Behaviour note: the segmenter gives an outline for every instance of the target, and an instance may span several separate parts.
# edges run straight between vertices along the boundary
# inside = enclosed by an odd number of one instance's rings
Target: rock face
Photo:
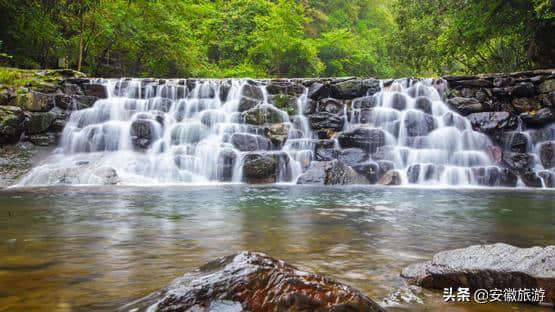
[[[13,106],[0,106],[0,144],[14,143],[18,141],[23,131],[23,126],[25,119],[24,113],[21,108]]]
[[[474,113],[467,116],[471,123],[473,128],[478,131],[485,133],[491,136],[496,139],[498,139],[507,131],[515,130],[518,124],[517,118],[508,112],[482,112],[480,113]]]
[[[297,184],[333,185],[365,184],[369,183],[366,178],[359,174],[352,168],[346,165],[339,160],[336,159],[331,161],[313,161],[305,173],[300,176],[297,180]]]
[[[233,255],[210,262],[194,271],[179,278],[163,290],[123,307],[124,310],[149,311],[301,311],[384,311],[380,306],[354,288],[315,274],[304,272],[280,260],[273,259],[263,253],[245,252]]]
[[[490,245],[477,245],[466,248],[441,252],[434,255],[431,261],[410,265],[402,271],[401,275],[411,283],[427,288],[443,289],[449,287],[467,287],[472,289],[541,288],[546,291],[545,303],[555,303],[555,246],[524,248],[520,248],[501,243]]]

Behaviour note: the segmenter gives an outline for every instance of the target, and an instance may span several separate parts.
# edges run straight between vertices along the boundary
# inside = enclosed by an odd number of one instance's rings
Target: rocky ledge
[[[301,271],[295,267],[280,260],[274,259],[262,253],[250,252],[246,251],[213,261],[199,268],[195,271],[175,280],[163,290],[125,306],[122,310],[145,311],[249,311],[363,311],[367,312],[385,311],[374,302],[354,288],[318,275]]]
[[[501,243],[489,245],[477,245],[459,249],[440,252],[434,255],[431,261],[411,265],[404,269],[401,274],[405,278],[411,283],[426,288],[442,289],[450,287],[456,288],[461,287],[466,287],[472,290],[483,289],[529,288],[527,289],[540,288],[545,290],[544,304],[555,304],[555,246],[524,248],[520,248]]]

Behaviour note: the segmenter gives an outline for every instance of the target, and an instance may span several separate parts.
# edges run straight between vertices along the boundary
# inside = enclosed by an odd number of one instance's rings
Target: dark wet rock
[[[345,148],[347,149],[343,149],[336,152],[335,157],[346,165],[351,166],[367,161],[369,156],[366,152],[361,149],[357,148]]]
[[[336,99],[330,98],[323,98],[325,99],[320,99],[317,103],[317,111],[327,113],[340,115],[344,113],[344,103]]]
[[[474,113],[482,112],[484,109],[482,105],[478,100],[474,98],[455,97],[447,100],[447,104],[453,109],[462,115],[468,115]]]
[[[501,243],[489,245],[476,245],[465,248],[440,252],[434,255],[431,261],[410,265],[402,271],[401,275],[411,283],[427,288],[442,289],[451,287],[455,288],[464,287],[474,290],[479,289],[494,289],[543,288],[546,292],[546,297],[544,303],[555,303],[555,246],[520,248]]]
[[[82,83],[82,88],[85,95],[90,96],[92,96],[104,99],[108,97],[108,93],[104,85],[98,84],[88,83],[84,83],[83,85]]]
[[[438,181],[440,176],[445,169],[445,167],[441,165],[429,164],[415,164],[410,166],[407,170],[407,177],[409,183],[413,183],[424,182],[432,180]]]
[[[398,93],[394,93],[392,96],[391,102],[392,108],[399,110],[405,110],[407,106],[407,100],[404,94],[400,93],[396,92]]]
[[[507,112],[482,112],[480,113],[474,113],[467,116],[471,123],[474,130],[479,131],[488,135],[492,137],[497,140],[501,138],[502,134],[507,131],[515,130],[518,124],[517,118],[511,114]]]
[[[426,135],[437,127],[437,123],[433,116],[419,111],[413,111],[411,110],[406,113],[404,120],[404,125],[408,136],[421,136]]]
[[[242,251],[241,253],[218,259],[202,266],[196,270],[177,279],[170,285],[162,290],[142,299],[127,305],[121,310],[148,311],[310,311],[384,311],[381,307],[357,290],[351,287],[322,276],[301,271],[297,268],[282,261],[274,259],[262,253]]]
[[[505,163],[507,167],[513,169],[517,171],[521,171],[533,167],[534,163],[534,156],[531,154],[524,153],[504,152],[502,158],[503,162]]]
[[[353,79],[333,84],[332,93],[333,97],[339,99],[352,99],[368,95],[372,95],[380,90],[379,81],[374,79],[361,80],[357,79]]]
[[[384,185],[392,186],[394,185],[398,185],[402,184],[402,180],[401,176],[399,172],[394,170],[390,170],[384,174],[379,180],[378,183]]]
[[[231,149],[224,149],[219,153],[218,158],[217,177],[218,181],[225,182],[232,181],[234,168],[235,168],[235,164],[237,157],[236,153]]]
[[[374,184],[378,182],[379,178],[381,177],[380,172],[380,167],[377,163],[371,162],[369,163],[364,163],[356,164],[352,165],[352,167],[355,171],[363,176],[367,179],[370,184]]]
[[[552,188],[555,187],[555,171],[543,170],[537,173],[540,178],[542,178],[544,186],[548,188]]]
[[[336,158],[336,151],[334,148],[335,144],[334,140],[320,140],[315,143],[314,152],[314,159],[318,161],[330,161]]]
[[[84,93],[82,89],[79,85],[67,82],[64,82],[62,85],[61,89],[63,94],[70,95],[84,95]]]
[[[385,134],[382,130],[378,129],[366,128],[357,128],[351,131],[345,132],[339,134],[337,139],[342,148],[360,148],[370,153],[374,153],[378,147],[385,145]]]
[[[246,97],[241,97],[239,101],[238,110],[239,112],[243,112],[253,108],[257,106],[258,104],[263,103],[259,100],[258,100]]]
[[[29,135],[37,134],[46,132],[49,129],[56,118],[56,114],[52,112],[34,112],[29,114],[29,118],[25,125],[25,133]]]
[[[21,135],[24,129],[25,117],[23,110],[21,108],[13,106],[0,106],[0,145],[3,144],[14,143],[19,141]]]
[[[554,120],[553,111],[549,108],[542,108],[537,111],[533,112],[526,112],[519,115],[519,116],[526,125],[533,128],[542,127],[550,123]]]
[[[263,92],[260,87],[248,84],[246,84],[242,87],[241,91],[241,95],[245,97],[257,100],[262,100],[264,96],[263,97]]]
[[[334,114],[326,113],[320,113],[314,114],[309,116],[309,121],[310,125],[313,130],[320,130],[327,129],[332,130],[336,132],[342,130],[345,123],[345,118],[342,116],[338,116]]]
[[[271,141],[273,145],[279,148],[283,147],[288,138],[290,127],[289,125],[284,123],[279,123],[281,124],[273,124],[266,128],[265,129],[265,134],[267,138]]]
[[[153,143],[154,139],[154,128],[151,121],[146,119],[137,119],[132,122],[131,127],[131,137],[133,145],[137,148],[142,149],[146,149]]]
[[[442,119],[445,126],[450,126],[455,127],[461,130],[465,130],[466,125],[464,117],[462,117],[458,115],[451,112],[448,112],[443,115]]]
[[[555,141],[548,141],[550,142],[545,142],[540,144],[538,149],[539,151],[540,160],[544,168],[549,169],[555,167]]]
[[[275,123],[279,123],[283,121],[284,117],[280,111],[273,106],[268,104],[262,104],[243,112],[243,116],[246,124],[259,125]]]
[[[230,141],[234,147],[240,151],[246,151],[267,150],[270,148],[270,144],[269,140],[265,138],[258,135],[249,134],[245,133],[236,133],[231,136]]]
[[[502,168],[494,166],[488,167],[473,167],[472,170],[474,177],[478,184],[486,186],[491,186],[514,187],[517,185],[518,179],[517,175],[511,170],[506,168]]]
[[[378,102],[375,96],[366,96],[354,99],[353,99],[352,103],[352,107],[355,109],[368,110],[373,107],[377,106]]]
[[[339,185],[362,184],[369,184],[368,180],[358,173],[352,168],[346,165],[342,162],[336,159],[331,161],[312,161],[306,172],[301,175],[297,180],[297,184],[306,184],[329,185]]]
[[[533,97],[536,93],[536,89],[533,83],[529,82],[521,82],[523,83],[519,83],[513,87],[512,94],[513,96],[518,97]]]
[[[293,95],[297,96],[304,93],[304,88],[301,84],[294,82],[288,81],[274,80],[269,83],[266,87],[267,92],[272,95],[278,94]]]
[[[432,101],[425,97],[417,97],[415,100],[414,106],[416,110],[417,109],[423,111],[423,112],[428,114],[432,114]]]
[[[218,110],[206,110],[201,113],[201,122],[205,125],[209,127],[214,125],[218,123],[225,122],[226,120],[226,114]]]
[[[279,152],[281,153],[269,153],[263,154],[253,153],[245,156],[243,166],[243,181],[247,183],[256,184],[273,183],[277,182],[279,176],[288,176],[288,171],[287,173],[289,158],[286,153]]]
[[[318,100],[322,98],[326,98],[331,96],[333,91],[331,86],[329,84],[325,83],[316,82],[312,84],[311,84],[308,91],[308,96],[309,98],[314,100]]]
[[[527,147],[529,142],[527,134],[523,132],[516,132],[510,131],[512,132],[507,132],[502,135],[501,141],[504,148],[512,152],[523,153],[527,152]]]
[[[522,182],[528,187],[534,187],[538,188],[542,187],[542,179],[533,171],[529,169],[528,169],[519,175]]]

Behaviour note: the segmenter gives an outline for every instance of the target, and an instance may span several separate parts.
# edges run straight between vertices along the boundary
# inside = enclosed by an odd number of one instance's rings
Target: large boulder
[[[245,155],[243,165],[243,181],[247,183],[256,184],[274,183],[277,182],[279,177],[283,177],[286,181],[289,177],[288,167],[289,158],[286,153],[281,152],[279,153],[264,153],[266,154],[253,153]]]
[[[440,252],[434,255],[430,261],[410,265],[402,271],[401,276],[408,279],[409,283],[418,285],[427,288],[439,289],[464,287],[472,290],[483,289],[490,289],[539,288],[545,290],[545,298],[544,303],[555,303],[555,246],[521,248],[501,243],[487,245],[476,245],[464,248]]]
[[[263,92],[261,88],[255,85],[248,84],[244,84],[241,90],[241,95],[245,97],[252,98],[250,99],[262,100],[264,96],[263,97]]]
[[[261,136],[252,134],[244,133],[234,133],[231,137],[230,141],[234,147],[240,151],[249,151],[264,150],[268,150],[271,145],[268,139]]]
[[[346,165],[351,166],[367,161],[369,156],[366,152],[361,149],[357,148],[348,148],[337,151],[335,154],[335,157]]]
[[[93,96],[95,97],[104,99],[108,97],[108,92],[105,86],[101,84],[88,83],[84,83],[83,85],[82,83],[82,88],[85,95],[89,96]]]
[[[376,152],[377,148],[385,145],[386,141],[386,137],[384,132],[382,130],[373,128],[357,128],[351,131],[345,132],[338,135],[337,139],[342,148],[360,148],[367,152],[372,153]]]
[[[541,83],[538,87],[538,91],[542,93],[549,93],[555,91],[555,79],[550,79]]]
[[[513,152],[524,153],[527,151],[528,143],[529,143],[528,136],[525,132],[516,131],[507,132],[502,135],[501,142],[503,147],[508,150]]]
[[[508,112],[482,112],[480,113],[474,113],[467,116],[468,120],[469,119],[474,130],[479,131],[486,134],[491,136],[496,139],[500,139],[504,132],[517,129],[518,123],[517,118]]]
[[[23,111],[21,108],[13,106],[0,106],[0,144],[14,143],[18,141],[24,129],[25,116]]]
[[[255,125],[261,125],[265,124],[280,123],[288,118],[280,111],[273,106],[268,104],[261,104],[242,113],[245,123]]]
[[[495,166],[488,167],[473,167],[472,170],[473,175],[479,185],[492,186],[515,187],[517,185],[518,179],[517,175],[511,170],[507,168],[503,168]]]
[[[55,96],[52,94],[48,94],[32,91],[29,92],[18,94],[16,100],[16,105],[24,110],[32,112],[46,112],[53,108],[55,104]]]
[[[369,312],[384,311],[380,306],[357,290],[349,286],[319,275],[301,271],[297,268],[282,261],[274,259],[262,253],[242,251],[243,252],[215,260],[204,265],[194,271],[174,280],[169,286],[158,292],[125,306],[121,310],[132,311],[246,311],[364,311]]]
[[[543,185],[541,177],[535,172],[530,169],[525,170],[521,171],[519,176],[521,180],[524,184],[525,186],[530,187],[541,188]]]
[[[132,122],[131,127],[131,137],[133,145],[137,148],[142,149],[146,149],[153,143],[155,130],[154,129],[153,121],[146,119],[137,119]]]
[[[447,100],[447,104],[452,108],[459,113],[465,116],[474,113],[482,112],[484,109],[482,105],[478,100],[474,98],[455,97]]]
[[[542,127],[552,122],[554,118],[551,108],[542,108],[537,111],[531,112],[525,112],[519,115],[522,121],[529,127],[533,128],[537,128]]]
[[[276,147],[281,148],[285,143],[288,138],[290,127],[290,125],[285,123],[280,123],[278,124],[273,124],[266,128],[265,129],[265,134],[266,136]]]
[[[539,147],[539,152],[540,160],[544,168],[549,169],[555,167],[555,141],[548,141],[550,142],[545,142],[540,144]]]
[[[313,161],[305,173],[300,176],[297,180],[297,184],[335,185],[364,184],[369,184],[368,180],[358,173],[353,169],[337,159],[330,161]]]
[[[309,122],[312,130],[324,130],[341,131],[345,123],[345,117],[325,112],[321,113],[315,114],[309,116]]]
[[[300,95],[304,93],[305,87],[298,83],[292,81],[282,80],[272,80],[266,87],[268,94],[274,95],[278,94],[283,95],[292,95],[290,96]]]
[[[372,95],[380,90],[380,85],[379,80],[375,79],[368,79],[364,80],[356,79],[351,79],[333,84],[332,92],[333,98],[344,99],[352,99],[368,95]]]
[[[324,98],[330,97],[333,93],[332,88],[328,83],[320,82],[315,82],[310,85],[310,86],[308,90],[308,94],[307,94],[310,99],[317,100]]]
[[[526,170],[534,166],[535,159],[534,155],[523,153],[503,152],[502,159],[506,166],[517,171],[521,171]]]
[[[319,112],[332,113],[330,114],[342,115],[344,112],[344,104],[342,101],[332,98],[323,98],[325,99],[320,99],[317,103],[317,111]]]
[[[47,131],[51,126],[58,116],[53,112],[34,112],[29,114],[29,119],[25,126],[25,133],[29,135],[43,133]]]
[[[406,113],[404,120],[404,126],[406,130],[406,134],[412,137],[417,136],[421,136],[426,135],[437,127],[437,123],[435,119],[432,115],[419,111],[413,111],[411,110]]]

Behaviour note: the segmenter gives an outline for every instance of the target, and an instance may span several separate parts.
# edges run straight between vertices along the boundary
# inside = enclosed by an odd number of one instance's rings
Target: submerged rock
[[[243,252],[210,262],[174,281],[165,289],[125,306],[122,310],[149,311],[332,311],[384,311],[380,306],[357,290],[347,285],[335,281],[329,278],[314,274],[301,271],[297,268],[282,261],[274,259],[262,253],[242,251]]]
[[[402,271],[401,276],[408,279],[409,283],[418,285],[427,288],[441,289],[451,287],[467,287],[473,290],[477,289],[534,288],[541,288],[546,291],[544,303],[555,303],[555,246],[524,248],[520,248],[501,243],[489,245],[476,245],[465,248],[440,252],[434,255],[431,261],[410,265]]]
[[[352,168],[346,165],[342,162],[336,159],[331,161],[313,161],[305,173],[300,176],[297,180],[297,184],[306,184],[329,185],[338,185],[361,184],[369,184],[369,181],[363,176],[358,173]]]

